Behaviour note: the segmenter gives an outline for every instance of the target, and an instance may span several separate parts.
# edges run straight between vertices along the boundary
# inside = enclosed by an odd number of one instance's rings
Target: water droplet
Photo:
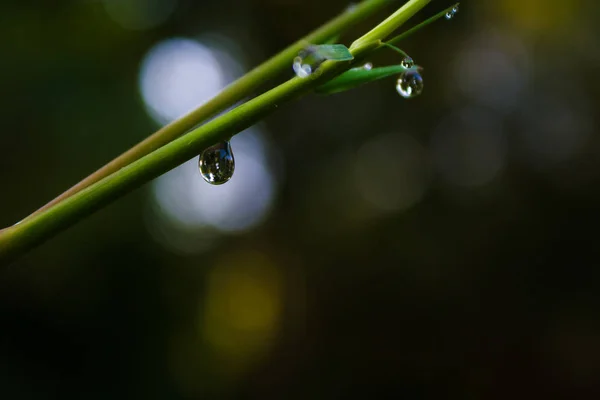
[[[368,62],[364,64],[364,65],[352,68],[352,70],[356,70],[356,71],[360,70],[364,71],[364,70],[368,71],[372,70],[373,66],[374,65],[370,62]]]
[[[312,74],[312,67],[308,64],[303,64],[303,58],[299,56],[294,59],[293,65],[293,69],[297,76],[301,78],[304,78]]]
[[[220,185],[230,180],[234,172],[235,166],[234,158],[230,143],[229,141],[223,141],[208,148],[200,155],[198,165],[203,178],[207,182],[214,185]]]
[[[415,70],[410,70],[403,73],[400,77],[397,82],[396,90],[402,97],[407,98],[412,98],[420,95],[422,91],[424,86],[423,79],[419,72]]]
[[[448,20],[451,20],[457,13],[459,11],[459,7],[457,6],[455,6],[445,14],[445,18]]]
[[[348,61],[354,58],[347,47],[341,44],[324,44],[322,45],[311,45],[300,51],[293,61],[293,69],[297,76],[301,78],[306,78],[316,71],[323,62],[327,60]]]
[[[414,62],[412,58],[407,56],[407,57],[404,58],[401,63],[401,66],[408,69],[414,67]]]
[[[350,13],[354,13],[356,10],[358,6],[358,4],[354,2],[351,2],[346,8],[346,12]]]

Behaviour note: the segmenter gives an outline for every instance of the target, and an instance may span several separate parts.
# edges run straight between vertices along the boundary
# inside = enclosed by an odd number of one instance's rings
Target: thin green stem
[[[387,47],[393,50],[401,55],[406,58],[410,58],[410,56],[402,50],[397,47],[385,42],[381,45]]]
[[[380,40],[382,41],[385,39],[432,0],[409,0],[406,4],[393,14],[366,34],[357,40],[351,45],[351,49],[372,41]]]
[[[204,122],[249,96],[256,90],[291,67],[291,60],[309,43],[322,43],[345,32],[351,27],[391,4],[390,0],[366,0],[327,23],[254,69],[227,87],[218,95],[203,105],[186,115],[160,129],[150,136],[81,181],[41,208],[27,218],[46,210],[87,187],[95,183],[177,138],[199,124]]]
[[[433,16],[415,26],[414,27],[391,39],[386,42],[388,44],[395,44],[405,39],[428,25],[434,22],[443,17],[450,11],[456,7],[458,7],[460,3],[457,3],[453,5]]]

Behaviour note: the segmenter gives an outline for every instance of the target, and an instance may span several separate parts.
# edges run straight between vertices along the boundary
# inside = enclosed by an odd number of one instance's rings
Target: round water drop
[[[396,89],[401,96],[405,98],[412,98],[420,95],[423,89],[424,85],[422,76],[415,70],[409,70],[401,75],[397,82]]]
[[[208,148],[199,156],[199,169],[204,180],[209,183],[215,185],[220,185],[230,180],[234,172],[235,166],[235,162],[231,146],[229,141],[223,141]]]
[[[414,62],[412,58],[407,56],[407,57],[404,58],[401,63],[401,66],[407,69],[414,67]]]
[[[307,64],[303,64],[303,59],[300,57],[296,57],[294,60],[293,65],[293,69],[296,75],[301,78],[304,78],[312,74],[312,70],[311,66]]]
[[[445,14],[445,18],[448,20],[451,20],[457,13],[459,11],[459,7],[457,6],[455,6]]]
[[[294,59],[293,65],[293,69],[296,75],[301,78],[305,78],[312,74],[312,67],[308,64],[303,64],[303,58],[299,56]]]
[[[369,62],[367,63],[365,63],[362,68],[365,70],[369,71],[373,68],[373,64]]]

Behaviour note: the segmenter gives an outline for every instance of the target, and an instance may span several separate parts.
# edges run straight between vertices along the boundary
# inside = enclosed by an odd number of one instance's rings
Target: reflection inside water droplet
[[[215,185],[220,185],[230,180],[234,172],[235,166],[235,162],[231,146],[229,141],[224,141],[207,148],[200,156],[198,166],[204,180],[209,183]]]
[[[414,67],[415,64],[412,58],[407,56],[407,57],[404,58],[401,63],[401,66],[408,69]]]
[[[293,65],[293,69],[297,76],[301,78],[304,78],[312,74],[312,67],[308,64],[303,64],[303,58],[299,56],[294,59]]]
[[[399,94],[405,98],[412,98],[417,96],[421,94],[423,89],[424,85],[423,79],[419,72],[415,70],[408,70],[401,75],[397,82],[396,89]]]
[[[445,18],[448,20],[452,19],[456,15],[459,10],[459,7],[457,6],[455,6],[445,14]]]
[[[318,50],[320,46],[312,45],[307,47],[299,52],[297,57],[293,60],[293,69],[296,75],[300,78],[305,78],[311,75],[319,66],[326,59],[322,57]]]

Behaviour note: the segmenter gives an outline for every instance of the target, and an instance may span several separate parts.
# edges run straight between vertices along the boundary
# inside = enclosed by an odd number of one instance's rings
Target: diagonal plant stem
[[[359,47],[365,43],[378,40],[383,40],[386,38],[407,21],[414,14],[428,4],[432,0],[423,0],[421,1],[409,1],[393,14],[370,31],[357,40],[351,45],[351,49],[355,47]]]
[[[366,0],[353,7],[279,53],[251,71],[227,87],[215,97],[203,105],[179,119],[165,126],[78,183],[42,207],[27,218],[31,217],[47,209],[100,180],[177,138],[199,124],[204,122],[246,98],[267,82],[289,68],[293,57],[309,43],[322,43],[345,32],[351,27],[391,4],[391,0]]]
[[[294,78],[218,117],[193,130],[186,135],[171,142],[66,199],[52,207],[0,232],[0,264],[11,260],[86,216],[108,204],[132,190],[190,159],[215,142],[228,139],[233,135],[247,128],[274,111],[278,105],[301,96],[325,81],[349,68],[351,62],[342,62],[338,63],[327,61],[319,68],[320,73],[316,73],[306,78]],[[364,52],[373,50],[378,44],[353,50],[353,54],[359,55]]]
[[[315,73],[306,78],[294,78],[245,103],[193,130],[186,135],[176,139],[51,207],[22,221],[18,224],[0,231],[0,265],[7,263],[88,215],[103,207],[134,189],[192,158],[214,143],[225,140],[242,131],[276,110],[277,106],[299,97],[344,72],[352,66],[352,62],[341,62],[325,61]],[[368,40],[352,45],[351,52],[356,60],[364,57],[381,46],[381,40]],[[406,9],[406,20],[427,4],[430,0],[410,0],[407,4],[414,5]],[[421,7],[414,6],[418,3]]]
[[[388,44],[395,44],[405,39],[428,25],[434,22],[443,17],[445,17],[446,13],[459,6],[460,3],[457,3],[441,11],[435,15],[420,23],[399,35],[398,35],[387,41]]]
[[[391,49],[405,58],[410,58],[410,57],[407,53],[393,45],[392,45],[389,43],[384,42],[383,44],[382,42],[382,46],[387,47]]]

